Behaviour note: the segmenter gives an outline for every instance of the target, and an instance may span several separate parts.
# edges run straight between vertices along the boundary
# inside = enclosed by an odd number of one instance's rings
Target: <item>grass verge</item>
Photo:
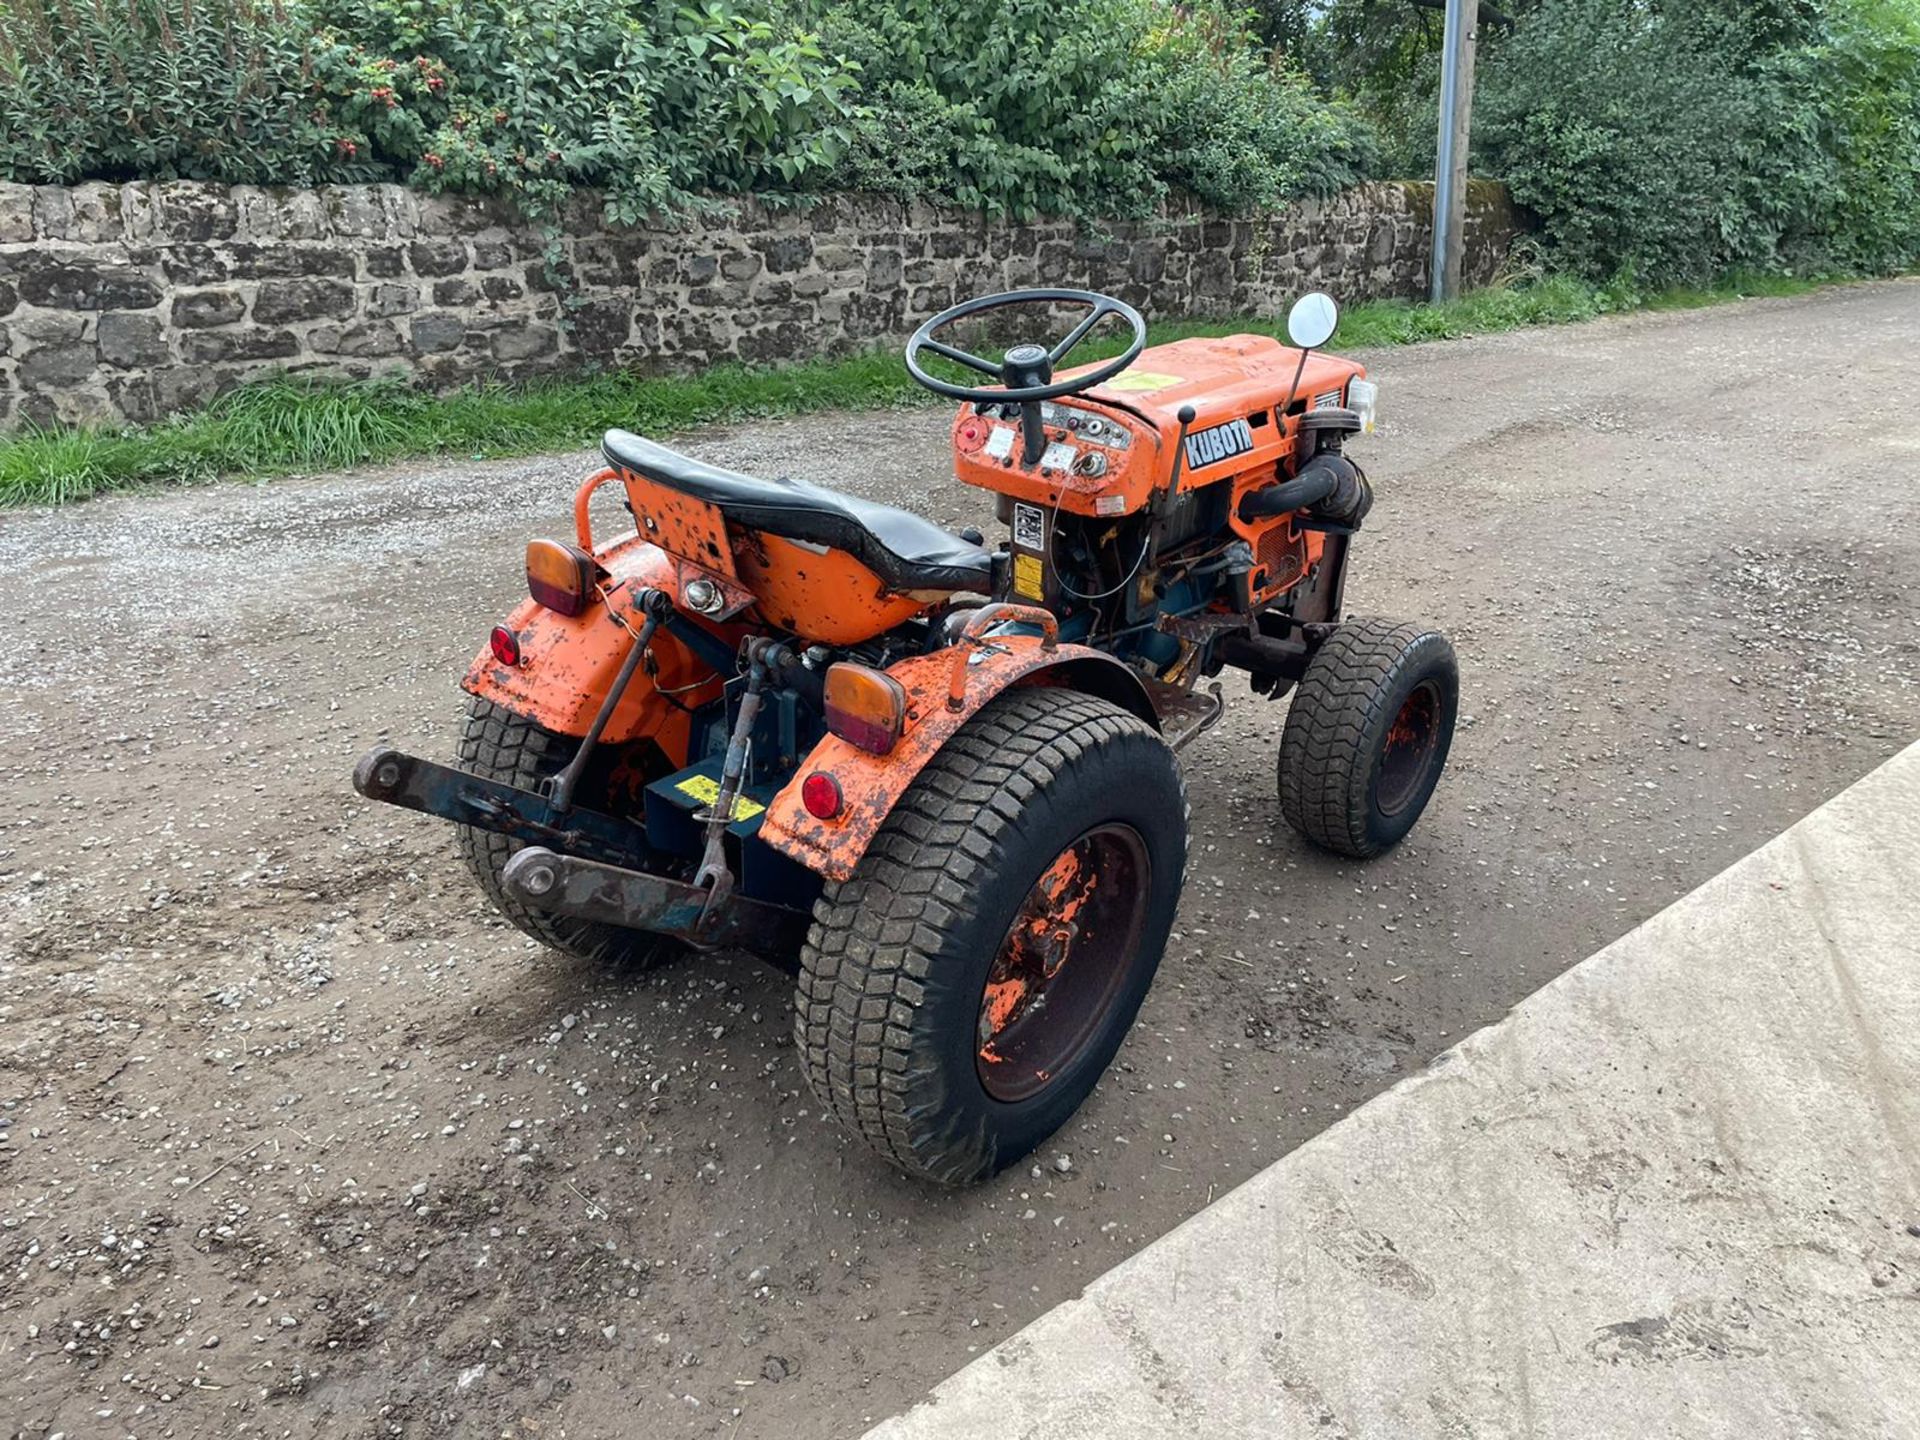
[[[584,447],[611,425],[659,435],[708,424],[836,409],[871,409],[935,401],[908,377],[894,349],[774,368],[722,365],[690,378],[619,375],[546,380],[522,386],[481,385],[434,397],[392,380],[354,384],[274,379],[242,387],[203,411],[151,427],[122,429],[34,429],[0,437],[0,506],[60,504],[135,485],[329,470],[402,457],[458,455],[478,459]],[[1398,301],[1368,302],[1345,309],[1331,349],[1362,349],[1584,320],[1623,310],[1684,308],[1755,296],[1805,293],[1820,282],[1773,276],[1740,276],[1708,289],[1639,294],[1624,285],[1596,286],[1561,277],[1484,290],[1438,305]],[[1280,318],[1156,323],[1154,343],[1198,335],[1285,332]]]

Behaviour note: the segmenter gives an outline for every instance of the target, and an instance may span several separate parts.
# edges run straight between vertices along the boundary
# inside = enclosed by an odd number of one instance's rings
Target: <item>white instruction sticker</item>
[[[984,447],[984,453],[991,459],[1004,459],[1011,455],[1014,442],[1014,432],[1011,427],[994,425]]]
[[[1055,441],[1048,446],[1041,459],[1041,468],[1065,471],[1070,469],[1078,453],[1074,447],[1062,441]]]
[[[1045,514],[1039,507],[1018,501],[1014,508],[1012,532],[1014,545],[1019,548],[1037,552],[1045,549]]]

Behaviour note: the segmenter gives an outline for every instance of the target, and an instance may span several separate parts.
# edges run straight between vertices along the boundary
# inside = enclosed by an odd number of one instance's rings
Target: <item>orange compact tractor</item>
[[[968,1182],[1010,1164],[1058,1128],[1090,1092],[1132,1022],[1164,953],[1187,866],[1187,798],[1174,752],[1217,721],[1225,701],[1211,677],[1232,666],[1269,699],[1292,693],[1277,757],[1279,811],[1312,842],[1345,856],[1371,857],[1408,833],[1444,768],[1458,703],[1450,643],[1429,627],[1341,617],[1347,553],[1374,497],[1345,443],[1371,428],[1376,390],[1360,365],[1314,352],[1334,331],[1333,301],[1309,294],[1289,316],[1290,348],[1263,336],[1191,339],[1148,349],[1141,315],[1111,296],[1033,289],[966,301],[932,318],[909,340],[905,363],[920,384],[960,402],[950,434],[958,479],[996,494],[1000,543],[814,483],[733,473],[616,429],[574,502],[575,536],[527,546],[528,598],[494,632],[466,676],[467,717],[456,768],[376,748],[353,776],[362,795],[455,821],[475,880],[504,916],[546,945],[592,959],[646,966],[685,950],[749,947],[798,972],[794,1033],[800,1066],[821,1103],[890,1162],[939,1182]],[[1054,345],[1018,343],[993,361],[960,346],[1014,313],[1068,330]],[[1072,350],[1108,319],[1132,331],[1117,358],[1063,370]],[[593,533],[589,503],[603,487],[623,500],[633,527],[611,538]]]

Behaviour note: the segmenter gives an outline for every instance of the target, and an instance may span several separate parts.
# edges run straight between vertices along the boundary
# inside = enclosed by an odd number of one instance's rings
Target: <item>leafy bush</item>
[[[871,188],[1025,213],[1137,213],[1178,187],[1222,208],[1245,209],[1349,182],[1366,168],[1369,142],[1350,113],[1317,101],[1301,79],[1269,59],[1214,0],[1179,6],[1168,0],[820,0],[825,42],[801,23],[812,0],[109,0],[0,0],[0,177],[44,182],[145,177],[288,183],[398,179],[432,190],[503,191],[534,214],[551,213],[573,187],[599,187],[619,220],[686,204],[696,192]]]
[[[1832,185],[1819,192],[1821,215],[1814,228],[1825,237],[1827,257],[1841,269],[1875,273],[1920,265],[1920,5],[1911,0],[1862,0],[1840,6],[1828,38],[1812,58],[1813,84],[1818,91],[1841,98],[1825,108],[1824,149],[1836,159]]]
[[[41,182],[187,177],[262,184],[397,179],[430,190],[501,192],[546,217],[578,186],[601,189],[616,220],[688,206],[699,193],[869,189],[1015,213],[1138,215],[1178,191],[1225,211],[1253,210],[1378,173],[1424,174],[1433,160],[1439,14],[1407,0],[1257,0],[1249,14],[1275,49],[1258,40],[1229,0],[30,0],[0,0],[0,178]],[[1602,281],[1622,274],[1652,285],[1697,281],[1735,267],[1882,271],[1920,264],[1920,0],[1503,0],[1516,28],[1483,25],[1473,135],[1474,170],[1501,177],[1540,220],[1547,263]]]
[[[1165,124],[1159,141],[1166,175],[1174,184],[1225,211],[1267,206],[1294,194],[1328,194],[1378,171],[1375,135],[1350,108],[1317,96],[1303,73],[1288,67],[1278,55],[1263,55],[1221,13],[1195,7],[1185,10],[1159,39],[1160,86],[1166,102]]]
[[[1625,273],[1656,285],[1698,281],[1734,268],[1880,271],[1920,263],[1920,2],[1897,0],[1515,0],[1513,33],[1483,25],[1471,141],[1474,170],[1505,179],[1516,199],[1539,215],[1548,263],[1598,280]],[[1337,0],[1319,19],[1309,45],[1316,69],[1356,89],[1394,164],[1418,174],[1433,162],[1438,29],[1428,12],[1405,12],[1396,26],[1380,0]]]
[[[7,0],[0,16],[0,178],[35,182],[152,177],[293,183],[365,178],[371,168],[334,149],[325,128],[300,103],[313,84],[309,33],[280,9],[238,0],[200,0],[191,6],[138,0],[112,6],[67,0]]]
[[[552,208],[576,185],[605,189],[611,215],[626,220],[683,202],[691,191],[800,187],[828,176],[847,144],[852,73],[805,33],[719,0],[693,5],[597,0],[544,0],[535,8],[508,0],[317,0],[318,45],[333,56],[344,46],[353,70],[346,83],[333,85],[321,107],[350,143],[365,143],[412,183],[430,190],[507,191],[538,209]]]
[[[1176,7],[1159,0],[914,0],[839,0],[823,23],[828,42],[859,66],[869,110],[859,124],[845,175],[855,187],[945,199],[1014,213],[1143,213],[1176,188],[1224,210],[1254,209],[1296,194],[1334,189],[1365,174],[1371,143],[1354,115],[1314,98],[1301,78],[1264,53],[1226,10],[1207,2]]]
[[[426,188],[508,192],[534,214],[550,211],[573,186],[600,186],[620,219],[684,201],[696,189],[802,188],[830,177],[848,142],[854,73],[795,25],[718,0],[686,5],[641,0],[306,0],[264,7],[237,0],[51,0],[7,0],[0,58],[0,177],[47,182],[146,177],[287,183],[400,179]]]
[[[848,0],[828,12],[823,30],[830,45],[859,66],[868,103],[847,168],[849,182],[860,188],[906,195],[927,195],[1030,214],[1038,210],[1133,209],[1158,195],[1151,131],[1140,122],[1151,98],[1135,53],[1145,9],[1131,0],[1010,0],[995,6],[971,0]]]
[[[1751,219],[1743,203],[1747,169],[1759,156],[1752,143],[1764,97],[1743,57],[1701,9],[1625,6],[1606,0],[1547,0],[1488,65],[1475,104],[1473,140],[1478,162],[1506,179],[1516,200],[1540,214],[1546,239],[1559,263],[1597,278],[1623,266],[1654,277],[1693,278],[1729,263],[1728,249],[1752,250]]]

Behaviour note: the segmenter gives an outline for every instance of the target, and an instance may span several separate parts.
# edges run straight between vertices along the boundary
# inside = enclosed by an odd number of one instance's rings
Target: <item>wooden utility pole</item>
[[[1445,0],[1430,294],[1435,302],[1460,294],[1470,124],[1478,11],[1476,0]]]

